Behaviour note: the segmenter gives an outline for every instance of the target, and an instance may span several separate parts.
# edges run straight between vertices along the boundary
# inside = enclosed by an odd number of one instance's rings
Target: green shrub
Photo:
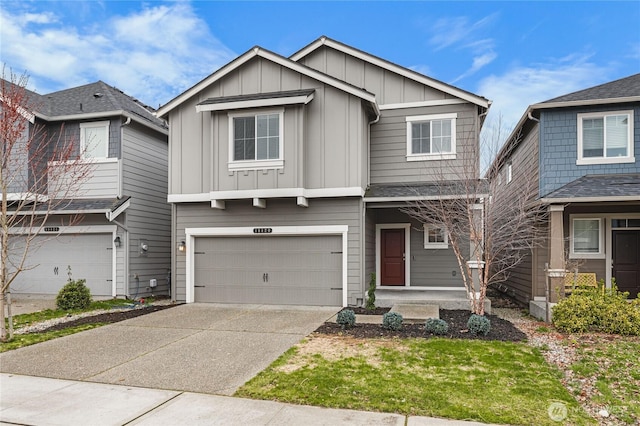
[[[391,330],[399,330],[402,326],[403,318],[401,314],[394,312],[388,312],[383,315],[382,323],[384,328]]]
[[[64,310],[85,309],[91,304],[91,296],[89,288],[85,285],[86,279],[74,280],[76,281],[70,280],[58,293],[56,299],[56,304],[59,309]]]
[[[356,321],[356,317],[354,311],[349,309],[346,309],[339,312],[337,316],[336,322],[341,325],[343,329],[351,327],[355,325]]]
[[[446,335],[448,331],[449,326],[448,326],[447,322],[441,319],[434,318],[430,318],[426,320],[425,329],[426,332],[436,335]]]
[[[619,291],[613,281],[611,289],[604,288],[604,281],[601,281],[599,288],[580,288],[573,291],[570,296],[563,299],[553,308],[552,321],[555,327],[562,331],[571,333],[598,332],[625,335],[640,335],[640,300],[636,299],[631,302],[627,300],[628,293]]]
[[[369,287],[367,292],[366,309],[371,310],[375,309],[375,301],[376,279],[376,275],[375,273],[371,273]]]
[[[477,335],[481,334],[486,336],[490,330],[490,320],[486,316],[482,315],[472,314],[467,323],[467,327],[472,335]]]

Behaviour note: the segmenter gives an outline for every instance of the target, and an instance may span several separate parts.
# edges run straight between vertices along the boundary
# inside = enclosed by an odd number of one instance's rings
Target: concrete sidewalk
[[[107,426],[134,425],[191,425],[293,425],[302,424],[306,426],[325,425],[351,425],[466,426],[483,425],[478,423],[412,416],[407,418],[403,415],[306,406],[195,393],[55,379],[8,374],[0,374],[0,424],[51,426],[58,425],[70,426],[77,425]]]

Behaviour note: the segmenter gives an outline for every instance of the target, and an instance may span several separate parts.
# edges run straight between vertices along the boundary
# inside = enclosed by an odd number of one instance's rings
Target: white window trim
[[[233,113],[228,113],[229,139],[228,170],[253,170],[276,169],[280,169],[284,168],[284,108],[278,108],[276,109],[256,110]],[[251,160],[234,160],[234,127],[233,122],[234,118],[243,117],[248,117],[262,115],[268,115],[271,114],[279,114],[279,159]]]
[[[634,148],[634,140],[633,136],[634,132],[634,113],[631,109],[624,111],[613,111],[586,113],[577,114],[577,158],[576,165],[610,164],[631,163],[635,163]],[[584,119],[597,118],[605,118],[612,115],[627,115],[629,120],[627,139],[628,143],[627,149],[629,155],[622,157],[606,157],[606,145],[604,148],[603,157],[593,157],[583,158],[583,128],[582,123]]]
[[[510,161],[507,165],[506,174],[506,183],[509,184],[512,180],[512,173],[513,169],[512,164]]]
[[[424,242],[424,249],[448,249],[449,247],[448,236],[448,232],[446,228],[441,225],[427,224],[423,224]],[[444,242],[434,242],[436,243],[429,242],[428,238],[429,230],[432,229],[442,229],[444,232]]]
[[[109,158],[109,143],[110,135],[109,131],[110,121],[106,120],[107,121],[84,122],[80,124],[80,147],[83,159],[89,160],[96,161]],[[106,147],[106,151],[104,156],[96,156],[86,157],[85,154],[86,150],[85,129],[90,128],[98,128],[102,127],[106,128],[106,136],[107,140]]]
[[[410,116],[406,117],[406,157],[407,161],[419,161],[442,160],[456,159],[456,139],[457,117],[457,113],[449,113],[447,114],[441,114],[414,116]],[[441,153],[432,153],[428,154],[424,153],[420,153],[416,154],[412,153],[412,123],[417,122],[432,121],[435,120],[451,120],[451,152]]]
[[[569,233],[570,247],[569,259],[605,259],[604,218],[591,215],[570,215],[570,229]],[[597,220],[599,224],[598,239],[598,253],[585,253],[575,252],[574,245],[574,220]]]

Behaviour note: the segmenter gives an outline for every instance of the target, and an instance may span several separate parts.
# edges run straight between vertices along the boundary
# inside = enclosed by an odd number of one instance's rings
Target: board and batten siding
[[[212,209],[208,203],[192,203],[176,204],[176,224],[175,234],[177,243],[186,239],[185,228],[241,227],[309,226],[348,225],[348,269],[347,273],[348,291],[348,305],[355,305],[358,299],[363,297],[363,287],[361,277],[361,199],[352,197],[335,199],[318,199],[310,200],[308,208],[297,207],[294,199],[268,200],[266,210],[253,207],[250,200],[227,202],[225,210]],[[186,255],[176,251],[174,280],[175,284],[174,298],[178,301],[186,301]],[[259,238],[270,238],[262,236]]]
[[[123,194],[131,196],[130,205],[125,214],[126,220],[129,256],[128,272],[129,294],[138,296],[159,295],[170,295],[170,287],[168,279],[171,262],[171,207],[167,202],[168,164],[166,136],[149,130],[134,123],[123,127],[122,159],[123,165]],[[140,244],[144,239],[148,244],[148,251],[145,256],[140,254]],[[157,279],[157,288],[149,288],[149,279]]]
[[[459,104],[442,106],[384,110],[379,121],[371,127],[370,170],[372,184],[389,183],[437,181],[443,179],[461,179],[477,173],[478,164],[477,160],[478,140],[476,107],[471,104]],[[450,113],[457,113],[456,126],[456,158],[452,160],[407,161],[407,117]]]
[[[15,142],[6,162],[5,168],[9,168],[3,172],[3,178],[9,178],[7,193],[23,193],[28,191],[29,187],[29,159],[28,146],[30,131],[34,131],[33,125],[27,124],[22,133]]]
[[[365,187],[367,174],[366,151],[367,126],[370,119],[362,106],[361,99],[261,58],[254,58],[170,112],[170,194],[190,194],[237,190],[289,188],[295,187],[316,188]],[[306,105],[284,106],[284,143],[283,152],[284,168],[279,170],[270,169],[230,171],[228,167],[229,155],[229,112],[269,111],[279,108],[247,109],[217,112],[196,112],[196,105],[209,98],[237,95],[244,95],[311,88],[315,89],[313,101]]]
[[[376,95],[376,99],[379,105],[450,99],[455,97],[400,75],[327,46],[322,46],[298,61],[307,66],[347,82],[355,86],[360,87]]]

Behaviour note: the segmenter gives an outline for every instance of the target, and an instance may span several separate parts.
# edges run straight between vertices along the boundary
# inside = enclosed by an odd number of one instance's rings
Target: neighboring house
[[[169,121],[169,200],[173,210],[173,295],[178,301],[321,305],[362,305],[371,273],[376,273],[378,289],[375,300],[381,305],[393,298],[426,298],[454,294],[463,300],[462,307],[469,308],[456,260],[443,231],[423,226],[400,211],[408,200],[439,198],[432,171],[444,171],[453,179],[463,163],[478,157],[478,135],[490,102],[486,99],[322,36],[287,59],[257,46],[232,61],[159,109],[157,115]]]
[[[150,295],[169,295],[171,208],[166,202],[168,179],[167,124],[153,114],[152,109],[102,81],[44,95],[27,91],[33,110],[25,113],[30,121],[27,137],[46,137],[49,146],[61,141],[74,144],[75,153],[91,164],[89,174],[73,197],[57,204],[41,233],[34,241],[25,265],[30,268],[19,274],[10,289],[15,294],[56,294],[68,279],[67,270],[70,266],[73,279],[85,279],[94,297],[138,297]],[[40,160],[32,155],[23,155],[25,179],[18,179],[9,190],[8,201],[21,199],[31,187],[28,182],[36,180],[37,167],[31,166]],[[41,192],[51,198],[56,198],[50,173]],[[14,230],[11,244],[22,245],[18,230]],[[70,217],[80,214],[80,221],[69,227]],[[57,166],[49,162],[49,167]]]
[[[544,318],[546,302],[554,302],[563,294],[564,272],[595,273],[597,279],[605,280],[608,287],[614,277],[620,290],[628,291],[633,299],[640,293],[640,73],[625,78],[532,105],[527,109],[494,162],[489,175],[510,191],[516,191],[525,181],[533,179],[540,186],[536,198],[548,206],[547,239],[512,275],[505,288],[521,302],[530,303],[532,313]]]

